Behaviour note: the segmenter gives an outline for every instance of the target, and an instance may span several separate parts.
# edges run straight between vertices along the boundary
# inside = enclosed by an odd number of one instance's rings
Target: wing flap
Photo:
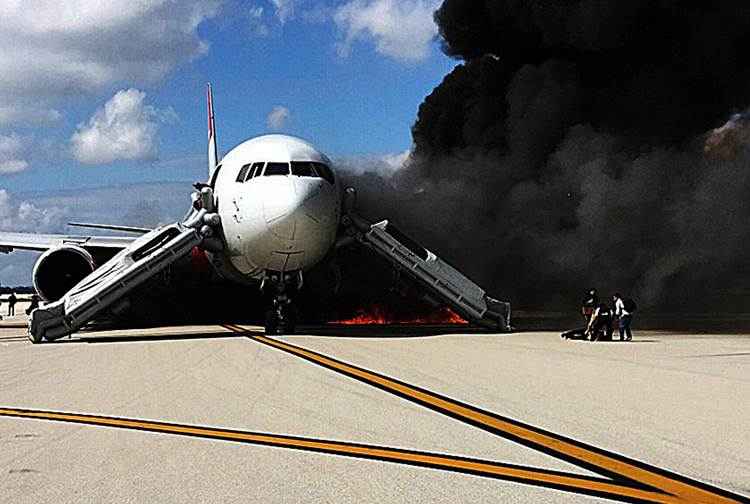
[[[110,230],[113,231],[119,231],[131,233],[145,234],[153,230],[149,228],[140,227],[117,225],[93,223],[69,222],[67,226],[75,227]]]
[[[104,236],[85,236],[75,235],[53,234],[20,233],[14,232],[0,232],[0,252],[7,253],[15,249],[37,251],[44,251],[67,244],[79,246],[83,248],[93,248],[122,249],[126,247],[136,239],[136,237]]]

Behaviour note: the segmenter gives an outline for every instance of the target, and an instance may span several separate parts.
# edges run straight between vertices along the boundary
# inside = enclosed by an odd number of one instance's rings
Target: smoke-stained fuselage
[[[341,190],[328,158],[302,139],[284,135],[266,135],[243,142],[225,155],[210,179],[222,225],[225,249],[221,269],[231,268],[230,275],[235,278],[259,279],[267,272],[292,272],[308,270],[324,258],[334,243],[339,223],[341,208]]]

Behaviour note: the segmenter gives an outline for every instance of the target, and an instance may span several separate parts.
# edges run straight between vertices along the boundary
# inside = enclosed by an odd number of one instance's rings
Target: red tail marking
[[[214,125],[213,127],[214,121],[214,114],[213,110],[212,97],[211,86],[209,83],[207,86],[207,104],[208,126],[208,139],[210,140],[214,135]]]

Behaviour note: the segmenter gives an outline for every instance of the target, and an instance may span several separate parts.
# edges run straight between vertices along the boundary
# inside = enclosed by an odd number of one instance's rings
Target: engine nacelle
[[[51,249],[42,254],[34,265],[32,276],[34,286],[37,292],[44,300],[49,302],[58,300],[74,286],[93,271],[96,267],[93,257],[85,249],[72,245],[63,245],[63,246]]]

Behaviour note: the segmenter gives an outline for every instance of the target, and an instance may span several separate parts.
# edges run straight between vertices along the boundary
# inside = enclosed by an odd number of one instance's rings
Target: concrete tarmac
[[[635,500],[632,493],[668,503],[684,495],[703,495],[706,501],[750,497],[750,400],[750,337],[742,335],[637,332],[633,343],[563,342],[555,331],[505,335],[445,333],[445,328],[309,328],[310,335],[265,339],[255,327],[211,326],[82,332],[55,344],[32,345],[26,338],[22,317],[0,323],[0,502],[602,502]]]

